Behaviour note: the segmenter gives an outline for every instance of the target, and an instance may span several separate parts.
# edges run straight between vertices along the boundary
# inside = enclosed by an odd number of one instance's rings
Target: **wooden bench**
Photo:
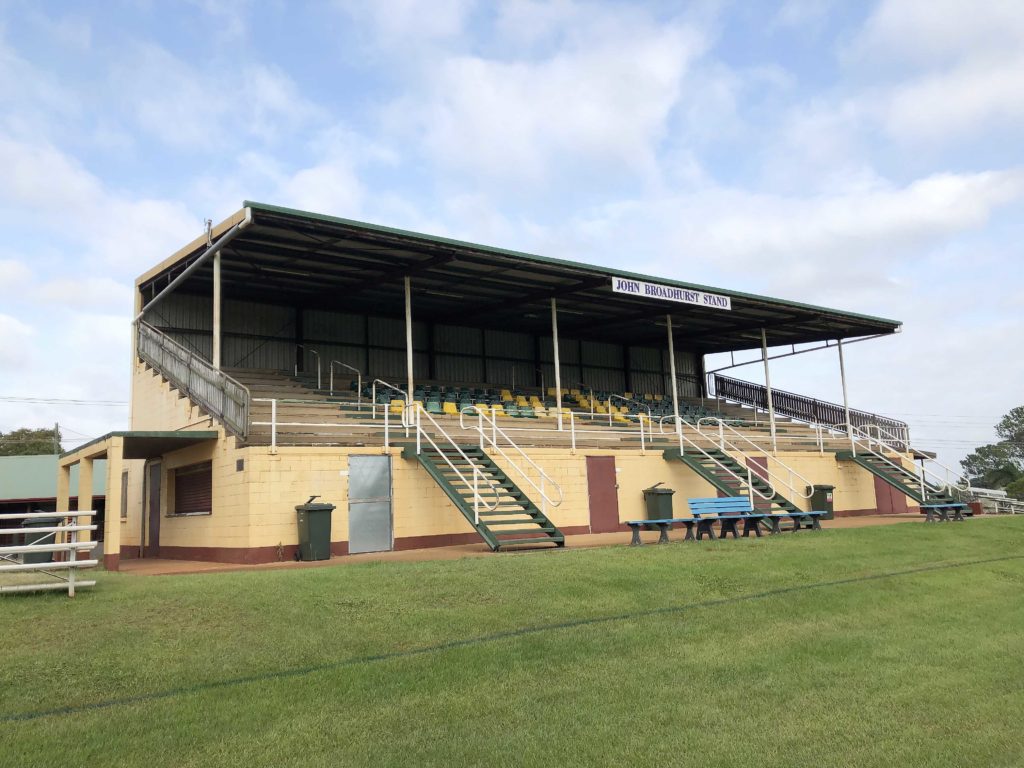
[[[702,498],[688,499],[688,504],[697,524],[696,540],[701,540],[705,534],[714,539],[713,523],[721,522],[719,538],[725,538],[731,533],[734,538],[738,538],[737,524],[743,520],[743,536],[747,538],[752,531],[759,538],[761,534],[759,523],[768,516],[764,513],[755,512],[752,508],[749,497]]]
[[[951,519],[949,515],[951,510],[953,515],[952,520],[957,521],[961,521],[965,520],[964,511],[967,505],[962,503],[958,503],[930,504],[920,505],[925,512],[926,516],[925,522],[935,522],[942,521],[947,522]]]
[[[693,540],[693,526],[696,521],[692,518],[673,518],[671,519],[637,520],[625,522],[632,529],[632,539],[630,543],[631,546],[638,546],[642,544],[639,534],[642,527],[647,526],[657,527],[660,532],[660,535],[657,543],[665,543],[669,542],[668,531],[673,523],[682,523],[686,525],[687,531],[685,540]]]

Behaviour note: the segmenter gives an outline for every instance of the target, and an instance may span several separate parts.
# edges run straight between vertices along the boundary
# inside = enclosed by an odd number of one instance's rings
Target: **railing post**
[[[575,414],[573,411],[569,411],[569,416],[571,435],[571,450],[574,455],[576,452],[576,441],[575,418]]]
[[[417,455],[421,455],[421,439],[422,431],[420,409],[418,405],[414,405],[414,410],[416,425],[416,451]]]
[[[384,407],[384,447],[386,452],[390,443],[389,437],[390,425],[390,406]]]
[[[480,450],[484,452],[485,448],[484,421],[483,412],[479,408],[477,408],[478,418],[478,427]]]
[[[640,429],[641,451],[641,455],[646,455],[645,437],[643,421],[643,414],[638,414],[638,417]]]
[[[70,598],[75,596],[75,575],[76,568],[75,563],[77,555],[78,530],[70,530],[70,541],[71,547],[68,553],[68,560],[70,564],[68,570],[68,594]],[[78,516],[72,518],[65,518],[72,521],[72,528],[77,527],[78,523]]]
[[[724,436],[724,426],[723,422],[721,418],[719,418],[718,421],[719,441],[720,443],[719,445],[720,449],[724,450],[725,443]]]
[[[334,379],[334,370],[333,366],[334,364],[333,359],[329,365],[329,393],[332,398],[334,394],[334,389],[333,385]]]
[[[277,449],[277,398],[271,400],[271,453],[276,455]]]
[[[480,499],[478,479],[480,472],[478,468],[474,465],[473,481],[474,503],[474,524],[479,526],[479,507]]]

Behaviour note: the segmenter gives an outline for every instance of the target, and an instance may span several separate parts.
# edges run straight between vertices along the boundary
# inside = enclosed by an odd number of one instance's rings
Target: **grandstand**
[[[258,562],[292,557],[297,543],[294,507],[314,495],[334,504],[332,552],[339,554],[482,541],[495,550],[563,545],[568,534],[620,530],[643,513],[642,488],[661,482],[683,497],[743,494],[759,510],[809,509],[814,486],[832,486],[836,515],[899,511],[955,497],[961,482],[911,445],[905,423],[770,388],[769,349],[783,355],[836,348],[841,366],[843,344],[899,332],[898,321],[639,275],[246,201],[242,209],[136,280],[130,430],[105,436],[62,457],[57,480],[66,504],[69,467],[108,458],[108,509],[121,509],[122,526],[107,526],[106,565],[116,569],[120,555]],[[760,349],[768,384],[761,386],[704,370],[707,354]]]

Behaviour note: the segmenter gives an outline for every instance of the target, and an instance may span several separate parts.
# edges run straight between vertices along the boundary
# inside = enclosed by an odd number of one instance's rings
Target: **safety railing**
[[[303,358],[303,370],[305,367],[305,354],[311,354],[315,357],[317,374],[317,389],[319,392],[322,388],[322,379],[321,358],[319,352],[315,349],[303,344],[296,344],[297,350],[302,350]],[[297,378],[299,372],[299,366],[297,360],[294,367],[294,372]]]
[[[775,414],[794,418],[811,424],[829,427],[847,421],[845,407],[841,405],[772,388],[772,404]],[[713,374],[715,397],[765,410],[768,408],[767,388],[762,385]],[[909,426],[904,422],[868,412],[850,409],[849,421],[858,428],[877,427],[889,433],[904,446],[909,444]]]
[[[376,418],[378,404],[377,397],[378,384],[380,389],[396,392],[402,395],[402,399],[408,407],[412,401],[407,392],[399,387],[381,379],[374,379],[371,385],[372,411],[372,418]],[[386,421],[390,408],[390,403],[383,404],[385,417]],[[405,409],[403,409],[402,416],[403,426],[409,426],[405,424]]]
[[[698,420],[696,424],[697,431],[706,437],[710,435],[701,426],[713,427],[712,434],[717,436],[718,445],[721,450],[742,455],[747,458],[753,456],[764,460],[761,477],[773,487],[782,486],[790,492],[784,495],[791,500],[795,497],[809,499],[813,495],[812,482],[777,458],[775,454],[768,451],[718,417],[705,417]]]
[[[352,366],[337,360],[331,360],[329,364],[329,390],[330,396],[334,396],[334,369],[336,365],[356,373],[357,377],[357,403],[359,408],[362,409],[362,375],[360,370]]]
[[[481,450],[486,451],[488,446],[505,460],[508,465],[539,495],[542,505],[542,511],[547,512],[547,506],[557,507],[564,501],[561,487],[497,424],[497,417],[492,413],[487,415],[481,407],[469,406],[460,411],[460,427],[466,430],[465,417],[474,413],[477,417],[477,430]],[[516,457],[536,473],[538,479],[535,481],[528,471],[518,464]],[[510,455],[499,442],[499,437],[503,439],[514,455]],[[553,495],[549,494],[549,486],[553,491]]]
[[[482,473],[477,463],[470,458],[457,443],[419,403],[415,402],[406,407],[413,412],[411,420],[414,425],[416,440],[416,455],[422,454],[424,441],[429,444],[455,474],[466,488],[472,491],[474,514],[474,523],[478,525],[481,511],[491,511],[496,510],[500,500],[498,488],[490,478]],[[453,451],[472,468],[472,480],[467,479],[463,473],[450,458],[449,452]],[[447,452],[440,447],[431,433],[423,428],[423,418],[426,418],[435,433],[444,439],[447,444]],[[486,504],[480,492],[481,480],[488,487],[490,502]]]
[[[76,511],[61,513],[44,512],[7,514],[0,514],[0,526],[6,521],[23,520],[38,520],[57,517],[61,520],[60,524],[12,528],[0,527],[1,535],[14,535],[23,534],[28,541],[21,545],[0,547],[0,575],[11,573],[43,574],[56,580],[47,582],[0,584],[0,594],[41,591],[66,590],[69,597],[74,597],[76,589],[95,585],[95,580],[82,580],[78,578],[77,570],[94,567],[99,563],[97,559],[79,559],[80,554],[90,552],[98,543],[90,540],[80,541],[78,533],[97,530],[97,525],[90,522],[82,524],[80,518],[91,518],[96,515],[95,511]],[[27,556],[34,556],[39,554],[48,555],[45,562],[24,562]],[[64,553],[64,559],[50,561],[54,553]]]
[[[712,462],[721,470],[734,479],[746,485],[752,503],[754,494],[766,501],[772,501],[776,492],[770,480],[762,478],[770,490],[767,494],[755,486],[753,482],[753,472],[749,464],[745,464],[745,474],[736,473],[732,468],[725,464],[686,434],[686,426],[672,414],[661,418],[658,423],[661,429],[666,420],[672,419],[679,443],[680,454],[685,454],[688,446],[691,452],[695,452]],[[698,432],[698,436],[708,439]],[[690,427],[695,431],[696,427]]]
[[[846,432],[850,438],[851,450],[854,454],[865,452],[887,463],[890,467],[904,472],[909,471],[917,476],[922,499],[927,489],[936,492],[945,492],[955,496],[960,496],[970,491],[971,486],[969,478],[935,459],[925,458],[919,463],[914,463],[912,471],[902,463],[908,454],[913,454],[913,448],[901,442],[899,436],[894,435],[875,425],[871,425],[870,429],[844,423],[833,425],[832,430]]]
[[[219,370],[197,353],[189,350],[149,324],[139,321],[137,325],[137,356],[159,372],[180,391],[225,425],[230,432],[243,439],[247,437],[249,429],[249,410],[251,399],[250,391],[236,380]]]

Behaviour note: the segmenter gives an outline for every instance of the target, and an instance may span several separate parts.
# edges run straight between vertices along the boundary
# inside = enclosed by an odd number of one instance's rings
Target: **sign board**
[[[614,277],[612,281],[612,287],[614,292],[659,299],[723,310],[731,310],[731,301],[730,297],[694,290],[677,287],[660,285],[636,280]]]

